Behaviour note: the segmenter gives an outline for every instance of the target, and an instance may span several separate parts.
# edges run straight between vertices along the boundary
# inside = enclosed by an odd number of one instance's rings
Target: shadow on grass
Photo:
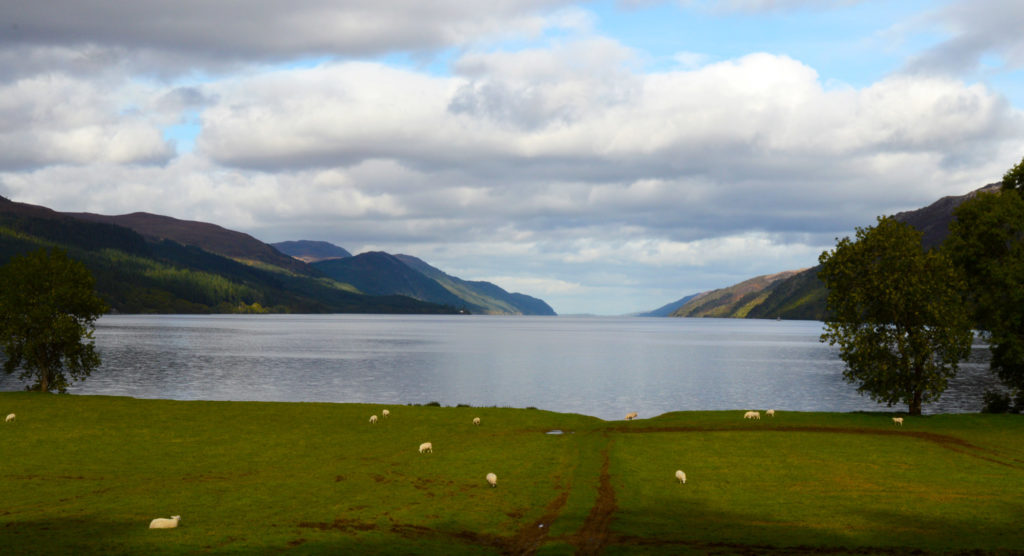
[[[712,554],[803,555],[818,554],[841,555],[849,554],[912,555],[943,554],[1004,555],[1024,556],[1024,529],[1011,516],[1023,515],[1024,507],[1008,507],[1006,519],[999,523],[968,515],[937,518],[896,511],[866,511],[855,513],[856,521],[868,524],[845,530],[802,523],[776,521],[768,514],[761,520],[753,519],[749,513],[725,511],[698,502],[669,509],[663,504],[653,503],[628,510],[619,510],[614,516],[603,554]],[[821,520],[827,522],[832,509],[822,506]]]

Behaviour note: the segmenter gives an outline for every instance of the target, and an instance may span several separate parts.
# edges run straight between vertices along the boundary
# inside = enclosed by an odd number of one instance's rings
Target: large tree
[[[66,392],[70,380],[83,380],[101,363],[93,342],[94,321],[106,311],[106,306],[94,291],[94,279],[84,265],[68,258],[65,252],[59,249],[41,250],[12,258],[8,264],[0,268],[0,345],[6,357],[3,368],[8,375],[21,368],[20,379],[34,381],[28,386],[29,390]]]
[[[906,402],[910,415],[920,415],[923,404],[938,399],[958,369],[959,363],[969,355],[973,335],[962,299],[963,279],[948,257],[936,250],[927,251],[922,247],[921,234],[912,227],[888,217],[881,217],[874,227],[856,229],[856,240],[842,238],[833,251],[826,251],[818,258],[822,266],[819,276],[828,288],[826,328],[820,340],[840,347],[840,356],[846,364],[844,379],[858,385],[858,391],[888,405]]]
[[[984,331],[992,352],[991,368],[1007,386],[1024,391],[1024,160],[1004,176],[1001,189],[991,193],[981,193],[961,204],[955,211],[956,219],[950,224],[950,233],[943,247],[967,277],[967,294],[977,327]]]

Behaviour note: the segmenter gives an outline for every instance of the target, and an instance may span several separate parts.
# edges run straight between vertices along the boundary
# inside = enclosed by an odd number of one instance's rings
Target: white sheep
[[[686,484],[686,474],[681,470],[676,470],[675,475],[676,479],[682,484]]]
[[[151,520],[149,527],[151,529],[164,529],[177,528],[180,521],[180,515],[178,516],[173,516],[170,518],[158,518]]]
[[[472,424],[479,426],[481,421],[479,417],[475,417],[472,422],[474,423]]]
[[[390,413],[388,409],[383,409],[382,412],[382,416],[385,418],[389,417]]]
[[[5,422],[12,422],[15,420],[16,416],[14,413],[11,413],[6,416]]]
[[[775,415],[775,411],[774,409],[770,409],[766,411],[766,415],[772,417],[776,416]]]
[[[626,420],[632,420],[638,417],[638,413],[636,412],[629,412],[625,417]]]
[[[903,420],[905,420],[901,417],[893,417],[892,420],[895,425],[902,426],[903,424]]]
[[[749,411],[744,414],[744,419],[755,419],[760,420],[760,412],[756,411]]]
[[[420,445],[419,450],[420,453],[431,452],[432,454],[432,443],[430,442],[425,442]]]
[[[370,419],[369,417],[369,422],[372,424],[376,424],[378,420],[378,419],[377,415],[371,415]]]
[[[491,487],[496,487],[497,478],[495,473],[489,473],[485,476],[488,483],[489,483]]]

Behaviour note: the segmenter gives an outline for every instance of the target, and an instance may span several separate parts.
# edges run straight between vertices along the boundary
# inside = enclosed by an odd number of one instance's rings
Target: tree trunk
[[[49,386],[49,369],[45,366],[41,369],[40,384],[40,392],[47,393]]]
[[[913,392],[913,400],[909,403],[908,414],[915,416],[920,416],[922,409],[922,393],[919,389]]]

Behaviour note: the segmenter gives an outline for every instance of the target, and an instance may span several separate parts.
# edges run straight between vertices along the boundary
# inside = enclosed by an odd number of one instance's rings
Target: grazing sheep
[[[385,418],[389,417],[390,413],[388,409],[384,409],[383,411],[382,409],[382,416]]]
[[[162,529],[177,528],[180,521],[180,515],[178,516],[173,516],[170,518],[157,518],[152,520],[149,526],[150,529]]]
[[[902,426],[903,424],[903,420],[905,420],[901,417],[893,417],[892,420],[895,425]]]
[[[420,453],[431,452],[432,454],[432,443],[430,442],[425,442],[420,445],[419,450]]]
[[[632,420],[638,417],[638,413],[636,412],[630,412],[632,413],[628,413],[625,417],[626,420]]]
[[[372,424],[376,424],[378,420],[378,419],[377,415],[371,415],[369,422]]]
[[[489,483],[491,487],[496,487],[497,478],[495,474],[493,473],[489,473],[485,476],[488,483]]]
[[[686,484],[686,474],[681,470],[676,470],[675,475],[676,479],[682,484]]]
[[[10,413],[12,414],[7,415],[5,421],[6,422],[12,422],[15,420],[16,416],[14,413]]]
[[[481,421],[479,417],[475,417],[472,422],[474,423],[472,424],[479,426]]]
[[[749,411],[744,414],[744,419],[755,419],[760,420],[760,412],[756,411]]]
[[[766,415],[772,417],[776,416],[775,415],[775,411],[774,409],[770,409],[766,411]]]

